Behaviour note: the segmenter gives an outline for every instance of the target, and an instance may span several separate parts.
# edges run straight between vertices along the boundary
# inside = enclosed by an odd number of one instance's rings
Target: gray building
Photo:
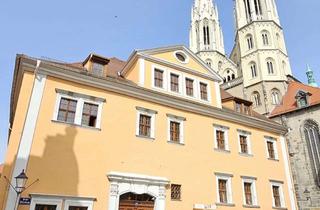
[[[297,201],[300,209],[303,210],[320,210],[320,130],[320,88],[310,86],[292,80],[288,85],[288,89],[282,100],[282,103],[273,110],[270,116],[271,119],[275,120],[284,125],[288,128],[287,138],[292,174],[295,187]],[[315,83],[310,85],[316,86]]]

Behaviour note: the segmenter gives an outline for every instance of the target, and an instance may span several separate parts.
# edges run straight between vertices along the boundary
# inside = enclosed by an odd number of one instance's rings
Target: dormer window
[[[296,96],[297,104],[298,108],[308,107],[307,106],[309,105],[308,100],[308,98],[311,94],[307,92],[301,91],[299,91]]]
[[[99,76],[103,76],[104,70],[104,65],[103,65],[99,63],[93,63],[92,66],[92,73],[95,75]]]
[[[85,60],[82,64],[90,73],[96,76],[101,77],[106,75],[105,68],[105,67],[110,61],[109,59],[99,55],[94,54],[90,54]]]

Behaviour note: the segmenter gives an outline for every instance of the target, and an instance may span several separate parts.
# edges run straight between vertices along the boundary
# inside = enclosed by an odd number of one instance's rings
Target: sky
[[[4,161],[9,123],[9,108],[12,78],[16,54],[25,54],[36,57],[44,57],[68,62],[83,61],[89,53],[94,52],[109,57],[116,57],[126,60],[134,49],[145,49],[179,44],[188,45],[191,9],[194,0],[92,0],[88,1],[80,0],[57,0],[53,1],[35,0],[22,1],[12,0],[2,2],[0,10],[0,23],[1,27],[0,40],[0,68],[1,72],[0,83],[0,163]],[[308,63],[316,74],[316,79],[320,82],[320,55],[317,51],[320,47],[320,23],[319,18],[320,0],[276,0],[282,26],[284,30],[287,47],[294,76],[303,82],[306,82],[305,70]],[[230,54],[234,41],[233,0],[215,0],[219,8],[220,20],[224,34],[226,52]]]

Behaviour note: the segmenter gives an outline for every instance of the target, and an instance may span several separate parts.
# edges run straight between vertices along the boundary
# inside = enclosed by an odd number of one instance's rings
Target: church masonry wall
[[[273,118],[275,120],[284,125],[288,127],[289,131],[287,135],[287,141],[290,157],[290,161],[292,173],[296,194],[297,199],[300,210],[320,210],[320,189],[315,183],[312,171],[311,162],[308,151],[307,144],[304,136],[303,127],[305,121],[311,119],[320,124],[320,105],[312,107],[295,112],[287,114],[281,117]],[[307,188],[310,192],[310,196],[304,193]],[[308,196],[311,199],[307,199]]]

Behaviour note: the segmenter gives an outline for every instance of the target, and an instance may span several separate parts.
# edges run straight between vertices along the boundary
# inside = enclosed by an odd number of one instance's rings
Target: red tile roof
[[[274,117],[283,114],[298,110],[301,108],[297,107],[296,98],[295,98],[299,90],[310,93],[311,94],[308,99],[309,105],[310,106],[320,104],[320,88],[318,88],[306,85],[302,83],[294,81],[291,81],[288,86],[288,89],[286,93],[283,97],[282,99],[282,103],[279,105],[271,112],[270,117]]]

